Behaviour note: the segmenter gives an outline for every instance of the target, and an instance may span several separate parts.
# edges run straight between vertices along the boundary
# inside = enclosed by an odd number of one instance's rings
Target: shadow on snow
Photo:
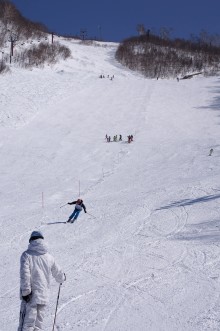
[[[57,222],[53,222],[45,223],[48,225],[61,224],[65,224],[67,223],[63,221],[59,221]]]
[[[217,96],[214,96],[210,102],[210,104],[206,106],[196,107],[198,109],[210,109],[216,111],[220,111],[220,86],[218,85],[217,84],[214,88],[212,87],[207,87],[211,89],[212,89],[212,93],[216,95]],[[218,79],[216,83],[218,84],[220,83],[220,79]],[[220,115],[216,115],[219,117],[220,117]],[[218,124],[220,124],[219,122]]]
[[[155,210],[161,210],[168,209],[176,207],[181,207],[193,205],[199,203],[210,202],[208,201],[219,199],[220,197],[220,192],[219,194],[215,194],[204,196],[198,197],[200,198],[192,199],[185,199],[173,202],[167,205],[161,207]]]
[[[217,220],[208,221],[195,224],[190,224],[186,225],[185,230],[185,231],[180,232],[174,236],[173,240],[194,241],[202,241],[208,244],[215,243],[220,241],[220,219],[215,219]]]

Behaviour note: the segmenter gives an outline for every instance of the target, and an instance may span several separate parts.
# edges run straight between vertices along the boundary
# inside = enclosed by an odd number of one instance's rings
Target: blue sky
[[[44,23],[50,30],[60,34],[75,34],[79,35],[81,29],[86,29],[89,37],[101,37],[105,40],[112,41],[120,41],[126,38],[137,34],[136,28],[138,24],[144,24],[146,28],[152,31],[158,32],[161,27],[173,28],[172,36],[187,38],[192,34],[198,35],[200,31],[204,29],[211,34],[220,33],[220,21],[219,17],[220,9],[220,0],[214,0],[135,0],[37,0],[11,0],[24,16],[32,20]]]

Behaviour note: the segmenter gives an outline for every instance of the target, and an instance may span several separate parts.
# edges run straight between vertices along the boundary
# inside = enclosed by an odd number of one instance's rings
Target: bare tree
[[[171,39],[170,38],[172,30],[172,28],[166,27],[161,27],[160,30],[160,37],[165,40]]]
[[[140,36],[145,35],[146,31],[144,25],[145,24],[138,24],[137,27],[137,31]]]

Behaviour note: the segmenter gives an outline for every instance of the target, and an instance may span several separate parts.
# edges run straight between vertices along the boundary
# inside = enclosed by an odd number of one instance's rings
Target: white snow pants
[[[19,326],[18,331],[43,331],[43,320],[45,313],[46,305],[35,304],[31,303],[32,302],[27,303],[23,300],[22,299],[20,313]]]

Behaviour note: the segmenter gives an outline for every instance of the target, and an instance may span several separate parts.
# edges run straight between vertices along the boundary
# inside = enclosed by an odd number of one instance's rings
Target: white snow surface
[[[190,80],[149,80],[122,67],[114,58],[117,44],[101,43],[88,46],[73,40],[60,40],[71,48],[73,58],[43,69],[24,70],[12,67],[11,74],[0,75],[0,197],[1,201],[0,220],[1,231],[0,254],[0,331],[11,331],[17,328],[20,308],[19,291],[19,277],[20,255],[27,247],[30,234],[34,229],[42,231],[53,255],[68,277],[61,289],[56,325],[56,330],[133,331],[189,331],[220,330],[220,280],[219,276],[220,258],[220,183],[219,163],[220,159],[220,77],[209,78],[197,77]],[[61,206],[81,195],[89,214],[81,213],[75,224],[64,224],[75,206]],[[52,330],[53,321],[59,284],[52,281],[50,302],[45,320],[45,331]],[[105,134],[112,136],[122,134],[124,141],[106,143]],[[128,145],[126,137],[130,134],[134,134],[134,142]],[[98,77],[102,74],[106,75],[103,80]],[[212,147],[213,155],[208,156]]]

